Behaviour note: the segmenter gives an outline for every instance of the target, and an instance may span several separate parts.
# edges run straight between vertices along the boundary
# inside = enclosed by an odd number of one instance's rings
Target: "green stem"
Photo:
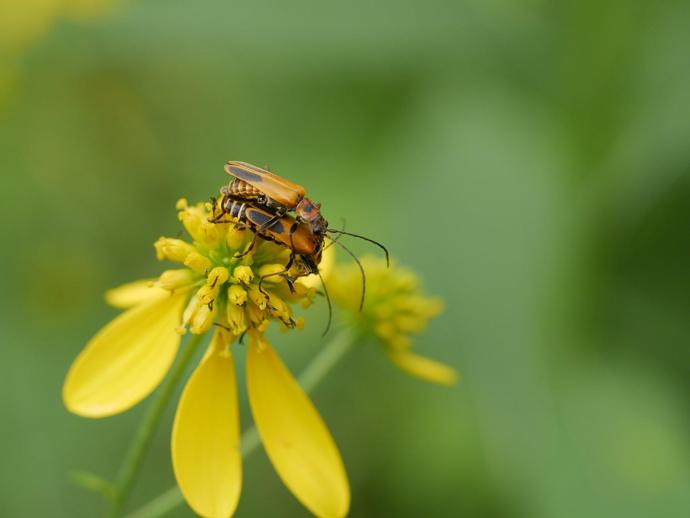
[[[335,365],[339,362],[355,343],[358,336],[350,330],[344,329],[315,356],[298,377],[299,382],[305,392],[309,393],[328,375]],[[152,500],[136,511],[128,515],[127,518],[160,518],[180,506],[185,501],[179,489],[176,485],[169,489]],[[255,426],[251,426],[241,436],[241,450],[244,459],[248,458],[258,447],[260,443],[259,434]]]
[[[180,358],[161,387],[157,391],[136,433],[119,471],[114,487],[114,495],[112,501],[112,507],[109,514],[110,518],[118,518],[121,514],[151,441],[153,435],[157,428],[163,413],[187,367],[202,341],[204,335],[194,335],[186,346]]]

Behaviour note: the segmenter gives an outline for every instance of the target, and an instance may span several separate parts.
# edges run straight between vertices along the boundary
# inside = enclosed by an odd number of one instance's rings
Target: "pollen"
[[[236,337],[247,331],[263,333],[274,320],[284,329],[301,328],[304,324],[303,318],[294,318],[292,304],[309,305],[317,291],[297,283],[290,287],[284,277],[274,275],[261,282],[263,276],[283,270],[289,258],[289,250],[261,239],[252,250],[247,251],[254,235],[237,222],[212,223],[213,207],[209,204],[191,205],[183,199],[177,202],[178,217],[191,240],[162,237],[154,243],[157,259],[178,263],[182,268],[166,270],[155,283],[158,287],[171,292],[184,289],[191,293],[183,314],[180,332],[205,333],[215,324]]]

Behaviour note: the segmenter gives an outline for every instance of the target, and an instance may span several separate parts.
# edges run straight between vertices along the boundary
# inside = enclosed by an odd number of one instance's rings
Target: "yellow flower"
[[[261,276],[287,263],[290,251],[261,239],[254,250],[239,258],[253,237],[250,231],[236,228],[234,224],[210,224],[210,205],[189,206],[183,199],[178,204],[178,215],[193,242],[161,237],[155,244],[157,258],[178,263],[179,267],[165,271],[158,279],[137,281],[107,292],[108,303],[126,310],[97,333],[73,363],[63,386],[63,400],[70,412],[94,419],[120,413],[137,404],[157,387],[173,363],[183,333],[203,334],[216,324],[211,344],[184,388],[175,417],[172,434],[172,457],[175,476],[185,499],[198,515],[210,518],[227,518],[235,512],[241,488],[240,430],[234,358],[231,347],[245,331],[248,336],[246,374],[249,399],[254,420],[270,460],[286,486],[316,517],[337,518],[347,515],[350,499],[349,485],[341,457],[330,433],[316,409],[262,334],[272,320],[285,329],[301,327],[303,320],[293,318],[292,304],[309,305],[317,289],[299,281],[292,292],[282,277],[274,276],[259,286]]]
[[[366,332],[372,333],[378,338],[389,358],[400,368],[408,373],[425,380],[441,384],[451,385],[457,382],[458,376],[454,369],[441,363],[413,353],[411,335],[420,333],[426,328],[428,321],[438,315],[443,309],[443,302],[438,298],[425,296],[421,291],[419,279],[413,272],[394,263],[388,268],[385,259],[368,256],[362,258],[361,262],[366,274],[366,298],[363,310],[359,313],[361,282],[360,271],[356,264],[339,265],[329,278],[329,287],[334,301],[348,310],[355,321]]]

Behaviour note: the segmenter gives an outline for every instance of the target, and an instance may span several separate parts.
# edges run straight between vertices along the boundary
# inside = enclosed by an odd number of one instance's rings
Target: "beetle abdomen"
[[[241,221],[245,218],[244,214],[246,209],[246,203],[229,199],[228,199],[223,207],[224,213],[229,215]]]
[[[261,197],[263,194],[260,190],[244,181],[237,178],[231,182],[229,186],[228,193],[234,196],[245,199],[253,199]]]

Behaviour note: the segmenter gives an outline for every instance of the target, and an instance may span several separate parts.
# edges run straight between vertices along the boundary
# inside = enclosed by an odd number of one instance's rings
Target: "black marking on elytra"
[[[257,210],[249,210],[246,214],[248,218],[252,223],[258,227],[262,227],[266,225],[269,221],[275,217],[274,215],[265,213]],[[279,220],[272,223],[268,228],[268,229],[279,234],[284,232],[284,227],[281,221]]]
[[[257,174],[242,168],[235,166],[230,166],[229,168],[231,172],[235,177],[248,182],[262,182],[262,177]]]
[[[280,234],[284,232],[284,227],[281,221],[276,221],[270,226],[270,230]]]
[[[256,210],[249,210],[246,214],[249,220],[256,225],[260,226],[268,222],[272,217],[272,215]]]

